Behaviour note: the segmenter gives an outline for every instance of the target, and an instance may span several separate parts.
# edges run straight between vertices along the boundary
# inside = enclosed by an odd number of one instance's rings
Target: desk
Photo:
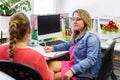
[[[102,49],[107,49],[111,43],[112,41],[113,40],[108,41],[104,40],[101,40],[101,45]],[[39,50],[43,52],[44,52],[44,50],[42,46],[38,45],[34,47],[30,47],[32,48],[39,52]],[[114,50],[120,52],[120,42],[118,43],[116,42]]]
[[[107,49],[112,41],[109,41],[101,40],[101,45],[102,49]],[[114,51],[120,52],[120,43],[118,43],[116,42],[115,46]]]
[[[120,42],[118,43],[116,42],[113,55],[113,64],[115,75],[118,76],[118,80],[120,77],[120,64],[119,66],[120,62]],[[103,49],[109,48],[107,47],[111,44],[106,41],[102,40],[101,41],[102,50]]]
[[[101,45],[102,49],[107,49],[111,43],[112,41],[112,40],[108,42],[109,41],[101,40]],[[34,47],[30,47],[33,49],[37,51],[43,55],[44,55],[45,51],[44,52],[43,46],[38,45]],[[116,43],[114,50],[114,51],[119,52],[120,52],[120,43]],[[57,54],[53,57],[54,54],[50,55],[53,56],[51,58],[54,58],[59,57],[64,55],[66,53],[59,53]],[[48,57],[44,57],[47,59],[50,59]]]

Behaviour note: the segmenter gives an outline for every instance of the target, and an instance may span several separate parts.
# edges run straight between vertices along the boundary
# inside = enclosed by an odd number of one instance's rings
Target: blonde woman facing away
[[[74,11],[72,15],[73,31],[71,38],[72,39],[68,42],[56,45],[51,46],[47,46],[43,48],[47,51],[46,52],[56,51],[60,51],[69,50],[70,60],[68,61],[50,61],[48,64],[49,68],[53,71],[54,77],[55,80],[70,80],[70,79],[74,74],[78,74],[87,73],[94,75],[96,78],[97,76],[100,68],[101,62],[101,48],[100,41],[98,37],[92,30],[92,20],[89,14],[86,10],[80,9],[78,9]],[[73,80],[88,80],[86,79],[78,78],[74,77]]]
[[[41,54],[32,49],[27,47],[27,45],[30,35],[31,31],[29,19],[27,17],[24,13],[17,13],[13,15],[12,16],[9,23],[9,32],[10,40],[9,44],[6,44],[0,45],[0,60],[9,60],[20,63],[26,64],[31,66],[38,70],[41,75],[43,79],[44,80],[53,80],[53,76],[50,70],[47,66],[46,60],[44,58]]]

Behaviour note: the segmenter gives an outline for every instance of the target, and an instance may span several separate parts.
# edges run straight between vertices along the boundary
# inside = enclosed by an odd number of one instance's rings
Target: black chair
[[[117,80],[117,79],[114,73],[113,62],[113,54],[116,41],[113,41],[108,48],[104,54],[104,56],[102,58],[102,64],[98,75],[97,80],[109,80],[110,76],[112,80]],[[93,75],[89,74],[83,74],[79,75],[74,75],[75,77],[82,78],[88,78],[90,80],[95,80],[95,77]]]
[[[5,61],[1,60],[3,61],[0,61],[0,71],[1,71],[5,73],[14,78],[16,79],[14,80],[42,80],[42,78],[38,71],[30,66],[24,64],[13,62]]]

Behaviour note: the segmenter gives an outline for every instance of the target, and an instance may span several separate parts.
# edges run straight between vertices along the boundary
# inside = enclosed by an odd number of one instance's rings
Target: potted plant
[[[0,15],[4,16],[8,16],[12,15],[12,14],[17,12],[24,11],[26,12],[31,10],[31,5],[29,0],[0,0]]]
[[[110,39],[116,38],[120,36],[119,33],[120,33],[119,28],[120,27],[116,25],[118,24],[113,21],[113,20],[109,20],[107,24],[101,24],[101,28],[104,35],[108,35],[108,38],[112,38]]]
[[[0,29],[4,31],[2,32],[8,32],[8,25],[9,19],[11,15],[17,12],[26,12],[31,10],[31,7],[30,0],[0,0]]]
[[[116,34],[119,30],[118,26],[116,24],[113,20],[111,20],[108,22],[109,23],[103,26],[102,27],[103,33],[110,32],[116,32]]]

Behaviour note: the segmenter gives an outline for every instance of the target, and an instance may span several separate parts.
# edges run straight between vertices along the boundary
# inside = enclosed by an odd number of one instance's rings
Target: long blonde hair
[[[73,31],[73,33],[71,39],[73,43],[77,43],[76,42],[78,38],[79,37],[85,33],[86,31],[91,30],[92,30],[93,26],[92,25],[92,20],[89,13],[85,10],[81,9],[78,9],[74,11],[72,15],[73,18],[74,13],[78,13],[84,22],[84,28],[81,32],[79,31]]]
[[[13,58],[16,47],[16,45],[17,41],[18,41],[22,40],[25,36],[28,29],[30,29],[30,25],[29,20],[25,14],[23,13],[15,13],[17,14],[13,14],[11,17],[9,24],[9,32],[10,40],[9,53],[10,58]]]

